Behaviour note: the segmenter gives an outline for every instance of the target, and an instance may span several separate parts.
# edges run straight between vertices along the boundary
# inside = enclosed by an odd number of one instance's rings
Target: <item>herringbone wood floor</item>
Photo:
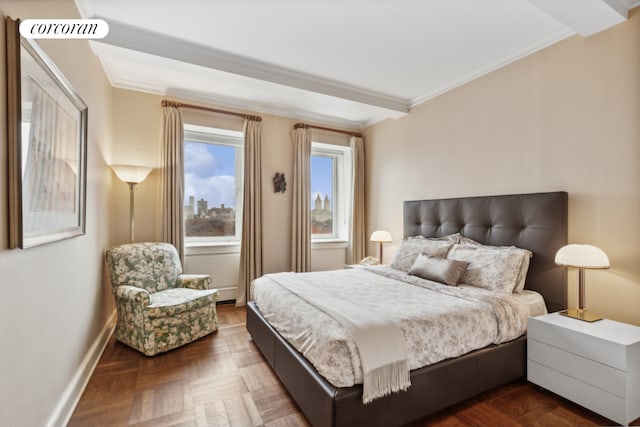
[[[219,328],[217,332],[179,349],[149,358],[127,347],[111,338],[84,392],[70,421],[69,426],[232,426],[308,426],[309,424],[254,345],[245,328],[245,310],[228,305],[218,305]],[[522,380],[512,383],[450,408],[419,422],[415,426],[580,426],[609,425],[610,421]]]

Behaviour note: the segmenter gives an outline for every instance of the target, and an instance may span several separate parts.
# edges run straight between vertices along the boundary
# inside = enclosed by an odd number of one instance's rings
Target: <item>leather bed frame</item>
[[[526,336],[503,344],[490,346],[458,357],[411,371],[411,386],[406,392],[394,393],[363,406],[361,385],[344,388],[335,387],[326,381],[305,358],[273,329],[264,318],[253,301],[247,304],[247,328],[255,343],[310,422],[315,426],[388,426],[401,425],[417,420],[451,405],[526,375]],[[549,313],[566,308],[566,269],[556,266],[554,260],[556,251],[567,243],[568,195],[564,192],[543,193],[411,201],[404,202],[404,236],[437,237],[458,232],[481,243],[500,246],[513,245],[533,251],[525,288],[537,291],[544,296]]]

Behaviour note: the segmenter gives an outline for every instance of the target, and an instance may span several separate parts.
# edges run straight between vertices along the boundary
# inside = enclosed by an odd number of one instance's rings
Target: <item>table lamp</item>
[[[592,245],[580,244],[569,244],[559,249],[555,257],[555,263],[558,265],[578,268],[578,309],[570,309],[560,312],[560,314],[570,317],[589,322],[593,322],[602,319],[602,317],[590,312],[585,309],[585,281],[584,276],[585,274],[584,269],[605,269],[610,267],[608,256],[602,250]]]
[[[376,230],[371,234],[370,241],[379,243],[379,255],[380,263],[383,263],[383,242],[392,242],[392,238],[389,232],[382,230]]]
[[[149,167],[129,165],[111,165],[111,167],[118,177],[121,180],[129,185],[130,193],[130,218],[129,243],[132,243],[134,239],[134,195],[136,186],[140,183],[144,181],[152,169]]]

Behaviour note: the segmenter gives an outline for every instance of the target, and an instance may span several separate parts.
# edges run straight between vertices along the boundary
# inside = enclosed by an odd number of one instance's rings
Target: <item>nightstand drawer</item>
[[[545,344],[530,337],[527,347],[527,356],[528,360],[532,361],[558,372],[564,374],[618,396],[622,398],[626,397],[626,385],[625,372],[580,356]]]
[[[577,328],[584,327],[596,327],[600,325],[575,323],[581,321],[558,315],[553,319],[559,324],[553,324],[533,318],[529,318],[527,333],[528,337],[537,341],[542,342],[574,354],[578,354],[586,358],[623,371],[627,371],[627,350],[626,346],[595,336],[580,332]],[[567,323],[569,327],[559,327]]]
[[[528,380],[544,388],[592,410],[604,416],[621,424],[625,424],[629,421],[625,419],[626,409],[626,401],[619,397],[569,376],[548,368],[533,361],[529,360],[527,364],[527,374]]]

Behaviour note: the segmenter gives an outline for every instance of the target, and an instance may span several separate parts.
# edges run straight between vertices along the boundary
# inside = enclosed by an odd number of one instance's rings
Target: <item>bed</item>
[[[526,339],[525,335],[498,345],[490,345],[455,358],[445,360],[411,371],[411,385],[408,390],[376,399],[365,405],[362,401],[362,385],[335,387],[319,374],[310,362],[303,356],[268,323],[254,302],[247,305],[247,329],[261,352],[311,423],[317,426],[388,425],[402,425],[526,375]],[[438,237],[458,233],[486,245],[503,246],[515,246],[530,250],[533,254],[526,279],[525,287],[542,295],[550,312],[566,309],[566,271],[554,263],[555,252],[567,242],[567,194],[562,192],[431,200],[409,201],[404,203],[404,236]]]

